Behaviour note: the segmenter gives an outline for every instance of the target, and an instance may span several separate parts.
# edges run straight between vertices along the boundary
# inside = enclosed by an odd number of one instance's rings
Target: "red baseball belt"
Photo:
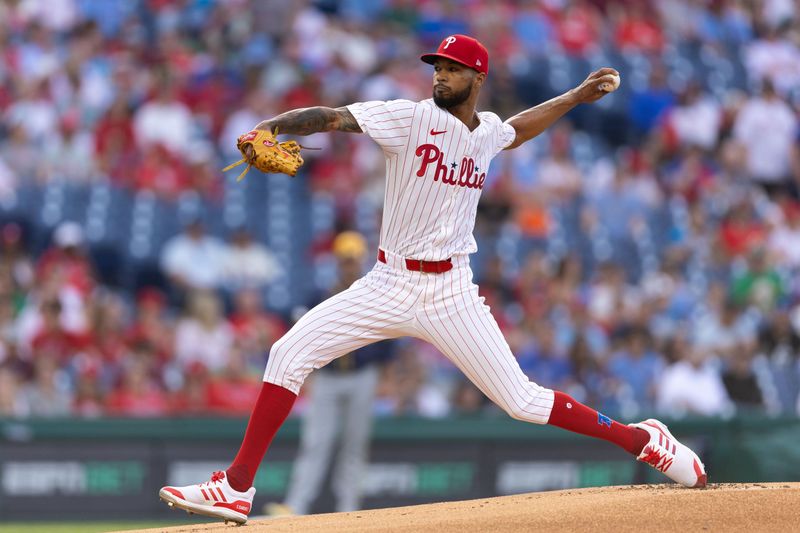
[[[453,269],[452,259],[450,258],[439,261],[429,261],[406,258],[404,260],[407,270],[416,272],[429,273],[443,273]],[[378,253],[378,260],[386,264],[387,263],[386,252],[379,248]]]

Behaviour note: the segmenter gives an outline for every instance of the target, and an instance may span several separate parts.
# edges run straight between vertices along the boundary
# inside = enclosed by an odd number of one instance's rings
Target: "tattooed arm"
[[[363,133],[353,115],[346,107],[332,108],[319,106],[292,110],[260,123],[256,127],[256,129],[274,131],[277,126],[280,134],[308,135],[319,132],[337,131],[359,133]]]

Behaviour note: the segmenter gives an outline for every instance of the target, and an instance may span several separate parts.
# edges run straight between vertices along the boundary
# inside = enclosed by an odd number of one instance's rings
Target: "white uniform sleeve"
[[[498,126],[499,132],[498,130],[497,138],[498,142],[495,153],[498,153],[506,148],[513,143],[516,138],[516,131],[512,125],[507,122],[503,122],[498,118],[499,125]]]
[[[483,112],[479,114],[481,121],[486,123],[487,128],[488,144],[491,148],[491,157],[493,157],[501,151],[513,143],[516,138],[516,130],[507,122],[503,122],[498,115],[492,112]]]
[[[416,103],[408,100],[393,100],[391,101],[370,101],[351,104],[346,106],[358,123],[363,132],[370,136],[386,153],[399,153],[406,145],[411,129]]]

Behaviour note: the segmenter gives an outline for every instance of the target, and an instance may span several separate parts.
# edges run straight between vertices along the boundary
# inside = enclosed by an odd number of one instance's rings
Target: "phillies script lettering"
[[[415,155],[422,158],[420,167],[416,173],[418,177],[424,176],[430,164],[435,165],[434,181],[438,181],[450,185],[455,185],[472,189],[482,189],[486,175],[485,172],[479,175],[475,170],[475,163],[473,159],[465,157],[461,160],[458,176],[456,178],[454,164],[448,169],[448,165],[444,161],[444,155],[436,145],[430,144],[422,144],[415,151]]]

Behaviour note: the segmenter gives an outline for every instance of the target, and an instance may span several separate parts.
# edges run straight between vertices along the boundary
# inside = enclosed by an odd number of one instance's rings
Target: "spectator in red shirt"
[[[565,52],[571,55],[581,56],[590,52],[598,46],[602,21],[600,14],[594,6],[585,0],[574,0],[564,9],[556,27],[558,38]]]
[[[186,165],[182,167],[182,171],[185,176],[186,181],[183,189],[197,192],[205,199],[212,202],[220,202],[224,197],[224,185],[220,175],[219,167],[215,160],[213,151],[215,147],[209,142],[197,142],[188,156]]]
[[[128,185],[132,183],[132,176],[131,172],[137,157],[137,151],[132,122],[132,113],[127,94],[119,93],[109,109],[95,127],[95,151],[99,169],[109,177],[113,183]]]
[[[544,318],[548,308],[547,304],[551,301],[552,286],[549,279],[547,259],[543,253],[535,251],[530,253],[525,259],[517,279],[514,283],[514,292],[515,298],[523,307],[526,314],[536,317]]]
[[[767,230],[763,223],[756,218],[752,205],[747,200],[743,200],[729,210],[720,226],[720,236],[723,247],[729,258],[733,258],[742,255],[764,242],[767,236]]]
[[[54,274],[60,274],[64,284],[76,290],[85,298],[91,293],[95,285],[94,275],[92,266],[82,247],[83,241],[83,230],[77,222],[65,221],[58,226],[53,235],[53,241],[55,245],[47,250],[40,259],[37,266],[37,277],[40,281],[49,278]]]
[[[253,403],[257,398],[261,389],[262,381],[257,375],[249,373],[244,353],[238,346],[234,346],[229,352],[226,364],[218,377],[212,379],[208,387],[208,394],[209,410],[215,414],[231,416],[245,416],[250,413]]]
[[[173,354],[174,338],[173,323],[165,313],[166,298],[162,292],[152,287],[147,287],[139,292],[137,299],[137,317],[125,336],[128,346],[134,346],[145,342],[154,348],[157,358],[162,364],[170,360]]]
[[[205,365],[200,362],[194,362],[185,369],[184,382],[181,388],[175,393],[171,399],[171,412],[172,416],[206,416],[210,410],[209,399],[209,373]]]
[[[684,149],[680,158],[676,158],[675,167],[666,172],[664,177],[665,185],[670,188],[673,193],[681,195],[691,204],[693,204],[709,194],[714,188],[717,177],[713,163],[705,157],[701,147],[690,146]]]
[[[124,328],[125,310],[120,297],[107,291],[92,300],[90,309],[91,317],[89,341],[102,359],[107,362],[114,363],[120,361],[125,353],[125,343]]]
[[[312,190],[330,192],[335,198],[337,212],[346,213],[353,209],[353,200],[363,186],[361,173],[355,170],[355,164],[353,156],[355,152],[355,144],[352,139],[339,137],[332,137],[331,157],[321,158],[314,163],[310,170],[310,186]]]
[[[72,413],[76,416],[86,418],[94,418],[102,416],[105,410],[103,394],[100,382],[100,366],[92,365],[78,372],[75,388],[75,394],[72,407]]]
[[[61,323],[60,317],[62,307],[60,302],[56,299],[49,299],[43,301],[40,307],[42,322],[40,329],[34,336],[31,343],[31,350],[34,358],[45,357],[52,357],[62,365],[68,362],[86,346],[86,339],[64,329]]]
[[[189,177],[184,166],[178,159],[174,158],[164,146],[159,144],[152,144],[144,147],[143,159],[134,172],[134,185],[137,190],[151,190],[166,200],[175,200],[181,192],[188,189]]]
[[[615,31],[615,42],[618,48],[625,51],[635,51],[656,54],[661,52],[664,44],[664,37],[656,12],[648,7],[646,2],[633,1],[620,8],[615,14],[617,19]]]
[[[234,296],[234,310],[229,319],[236,341],[248,357],[257,354],[260,365],[264,354],[271,347],[273,343],[286,333],[288,327],[279,316],[269,313],[264,310],[259,292],[255,290],[241,290]]]
[[[135,356],[128,359],[126,367],[123,371],[122,379],[119,387],[110,393],[107,400],[107,414],[114,416],[145,417],[155,417],[168,415],[170,406],[167,395],[158,382],[151,377],[151,370],[147,356]]]

